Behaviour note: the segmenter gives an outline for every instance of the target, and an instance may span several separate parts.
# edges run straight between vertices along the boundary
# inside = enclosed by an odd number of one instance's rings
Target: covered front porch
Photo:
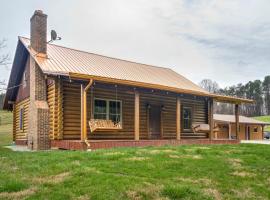
[[[215,140],[215,130],[213,116],[213,109],[214,101],[225,100],[209,96],[172,92],[172,91],[133,86],[115,83],[108,83],[91,79],[89,81],[75,80],[67,82],[63,81],[61,85],[63,105],[62,131],[60,137],[51,140],[52,148],[71,149],[89,149],[106,148],[126,146],[178,145],[187,144],[234,144],[238,143],[238,136],[235,141],[223,140]],[[235,119],[239,126],[239,106],[238,102],[230,102],[235,104]],[[208,125],[207,130],[197,130],[193,129],[198,125]]]

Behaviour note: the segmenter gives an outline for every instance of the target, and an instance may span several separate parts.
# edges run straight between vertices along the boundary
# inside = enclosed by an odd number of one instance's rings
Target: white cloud
[[[49,29],[56,29],[63,39],[59,44],[102,54],[150,64],[170,67],[197,83],[204,78],[211,78],[224,86],[263,77],[270,73],[269,61],[270,47],[270,28],[269,24],[270,16],[269,10],[270,6],[269,0],[228,0],[224,1],[218,0],[139,0],[135,1],[127,0],[93,0],[69,1],[64,0],[60,1],[51,1],[44,3],[44,1],[31,1],[18,7],[11,17],[12,25],[1,20],[5,17],[0,14],[0,23],[9,28],[16,29],[16,22],[25,24],[19,27],[18,34],[28,32],[29,22],[28,20],[35,9],[39,8],[44,10],[49,16],[48,21]],[[12,38],[8,38],[15,46],[16,40],[12,33]],[[29,15],[26,21],[26,11]]]

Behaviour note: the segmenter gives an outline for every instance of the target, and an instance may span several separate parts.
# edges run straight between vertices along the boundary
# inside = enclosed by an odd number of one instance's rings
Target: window
[[[94,119],[100,119],[111,120],[116,123],[120,122],[121,124],[122,120],[122,110],[121,101],[112,100],[96,99],[94,101]]]
[[[19,112],[19,129],[22,130],[23,130],[23,122],[24,112],[24,108],[21,108]]]
[[[192,108],[190,107],[183,107],[183,129],[186,130],[191,130],[192,122]]]
[[[254,129],[254,133],[257,133],[258,131],[258,127],[255,127]]]

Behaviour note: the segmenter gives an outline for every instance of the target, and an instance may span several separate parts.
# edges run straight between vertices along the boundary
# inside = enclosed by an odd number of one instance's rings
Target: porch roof
[[[235,115],[216,114],[215,113],[213,117],[215,121],[222,122],[231,123],[235,123]],[[267,122],[260,121],[255,119],[243,116],[239,116],[239,123],[242,124],[248,124],[265,125],[270,125],[270,122],[267,123]]]
[[[217,101],[222,101],[234,103],[252,103],[252,100],[220,95],[212,94],[206,91],[183,76],[168,68],[160,67],[133,62],[100,55],[64,47],[52,44],[48,44],[47,49],[47,57],[37,55],[30,47],[30,40],[27,38],[19,37],[19,39],[36,61],[44,73],[52,75],[59,75],[68,76],[72,78],[91,79],[107,82],[132,85],[132,86],[152,88],[176,92],[203,96],[212,97]]]

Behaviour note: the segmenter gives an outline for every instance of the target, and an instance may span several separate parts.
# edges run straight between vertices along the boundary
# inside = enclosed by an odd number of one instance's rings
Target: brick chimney
[[[30,35],[31,47],[38,53],[47,54],[47,15],[42,12],[44,11],[40,10],[36,10],[31,18],[30,23],[31,23],[30,30]]]
[[[43,150],[50,149],[49,126],[49,106],[47,100],[47,87],[46,80],[45,76],[40,67],[35,61],[34,56],[30,56],[29,69],[30,79],[29,77],[30,91],[30,98],[28,120],[28,145],[29,149],[38,150]],[[46,59],[47,49],[47,15],[43,14],[43,12],[37,9],[31,19],[31,48],[35,50],[40,56],[45,55],[43,59]]]

